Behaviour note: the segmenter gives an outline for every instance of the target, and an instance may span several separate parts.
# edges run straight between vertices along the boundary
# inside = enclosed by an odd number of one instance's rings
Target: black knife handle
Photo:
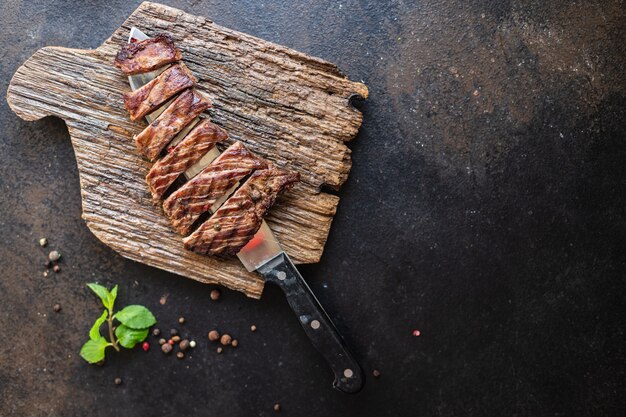
[[[324,357],[330,366],[335,376],[333,386],[341,391],[348,393],[356,393],[363,387],[364,379],[361,369],[348,350],[342,338],[334,325],[305,281],[287,255],[283,252],[270,260],[257,270],[268,281],[276,284],[283,290],[292,309],[298,318],[302,326],[313,345]]]

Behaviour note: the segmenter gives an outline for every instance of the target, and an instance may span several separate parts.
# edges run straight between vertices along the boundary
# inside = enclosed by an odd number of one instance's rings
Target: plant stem
[[[111,343],[115,350],[119,352],[120,351],[117,340],[115,338],[113,330],[113,319],[112,312],[110,309],[107,321],[109,329],[109,334]]]

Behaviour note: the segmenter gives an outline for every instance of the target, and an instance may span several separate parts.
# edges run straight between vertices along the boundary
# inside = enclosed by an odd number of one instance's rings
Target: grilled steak
[[[170,67],[154,79],[135,91],[129,92],[124,94],[124,103],[127,110],[129,111],[131,120],[137,120],[156,109],[160,105],[179,92],[194,85],[197,80],[185,65],[181,63]]]
[[[198,161],[209,151],[213,148],[215,144],[223,141],[228,138],[227,132],[214,124],[208,119],[204,119],[195,126],[184,139],[173,148],[161,159],[156,162],[151,169],[146,178],[148,184],[154,200],[160,200],[165,192],[179,176]]]
[[[249,242],[261,226],[264,217],[280,193],[291,188],[300,178],[298,173],[282,170],[249,151],[241,142],[236,142],[189,181],[163,201],[163,208],[177,232],[186,237],[183,241],[185,248],[201,254],[218,255],[234,255]],[[170,149],[168,153],[155,163],[146,177],[153,199],[158,202],[184,172],[197,172],[198,167],[205,164],[200,161],[216,144],[229,138],[227,132],[204,118],[192,129],[191,122],[212,104],[193,89],[196,79],[183,63],[178,62],[138,89],[124,94],[124,104],[132,120],[139,119],[161,107],[162,112],[135,138],[137,149],[152,161],[158,158],[164,147],[182,131],[189,132],[184,139]],[[115,65],[128,75],[148,72],[180,60],[182,56],[169,35],[161,34],[145,41],[128,43],[116,56]],[[251,177],[228,199],[230,192],[247,176]],[[195,224],[203,222],[195,232],[191,233]],[[206,221],[198,220],[209,214],[213,215]],[[211,213],[225,201],[222,207]]]
[[[185,248],[201,254],[216,255],[234,255],[240,251],[255,234],[261,225],[263,218],[274,203],[280,193],[291,188],[299,179],[299,173],[286,171],[271,166],[267,169],[257,171],[216,211],[214,215],[183,241]]]
[[[127,75],[132,75],[152,71],[169,63],[180,60],[182,56],[181,52],[175,46],[173,41],[169,35],[163,34],[159,34],[152,38],[142,41],[129,43],[123,46],[116,56],[115,61],[115,65]]]
[[[165,212],[170,219],[174,228],[182,235],[187,235],[196,220],[203,214],[210,210],[214,203],[239,181],[256,169],[262,169],[267,167],[267,162],[249,151],[241,142],[235,142],[200,173],[172,194],[164,201],[163,208]]]
[[[162,149],[189,123],[211,105],[210,102],[193,90],[186,90],[178,96],[174,102],[169,105],[163,113],[135,137],[136,144],[138,150],[152,161],[158,157]]]

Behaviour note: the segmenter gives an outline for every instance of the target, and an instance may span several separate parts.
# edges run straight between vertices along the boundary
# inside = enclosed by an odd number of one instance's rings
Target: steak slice
[[[123,46],[116,56],[114,65],[127,75],[131,75],[148,72],[156,69],[174,61],[179,61],[182,57],[180,50],[176,48],[172,39],[168,34],[159,34],[154,37],[143,41],[127,43]]]
[[[152,161],[157,158],[164,147],[188,124],[211,105],[209,101],[193,90],[189,89],[180,94],[165,110],[161,115],[150,124],[140,133],[135,138],[137,149]]]
[[[180,63],[167,69],[154,79],[135,91],[124,93],[124,105],[129,112],[131,120],[136,120],[155,110],[160,105],[179,92],[187,88],[194,86],[196,80],[192,73],[184,64]]]
[[[214,203],[239,181],[256,169],[262,169],[267,167],[267,162],[251,152],[240,142],[235,142],[195,177],[173,193],[164,201],[163,208],[166,214],[170,219],[173,226],[181,235],[187,235],[196,220],[203,214],[210,210]]]
[[[267,169],[255,171],[252,175],[215,213],[210,219],[205,222],[189,236],[183,239],[185,248],[200,254],[217,255],[235,255],[248,243],[258,230],[264,217],[280,193],[291,188],[299,179],[299,173],[282,170],[272,166]]]
[[[146,178],[148,184],[154,200],[160,200],[166,191],[179,176],[198,161],[218,143],[223,141],[229,138],[227,132],[211,122],[209,119],[204,119],[195,126],[184,139],[168,152],[163,158],[159,160],[153,165]]]

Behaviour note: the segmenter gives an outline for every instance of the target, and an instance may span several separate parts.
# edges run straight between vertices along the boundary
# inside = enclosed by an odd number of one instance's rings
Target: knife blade
[[[259,229],[252,239],[236,255],[249,272],[256,271],[263,276],[266,281],[277,285],[283,290],[290,306],[298,318],[302,327],[314,346],[322,355],[330,366],[335,376],[333,386],[344,393],[357,393],[362,387],[365,380],[360,367],[350,352],[335,326],[291,260],[281,246],[264,219]],[[203,158],[187,170],[184,174],[188,181],[212,162],[221,153],[214,147]],[[169,66],[148,73],[128,76],[130,87],[135,90],[153,79]],[[150,38],[137,28],[132,26],[128,42],[140,41]],[[200,119],[196,119],[175,137],[169,146],[173,146],[184,138],[191,129]],[[239,182],[211,207],[210,212],[215,212],[238,187]],[[144,117],[150,123],[166,108],[173,99],[171,99],[154,112]]]

